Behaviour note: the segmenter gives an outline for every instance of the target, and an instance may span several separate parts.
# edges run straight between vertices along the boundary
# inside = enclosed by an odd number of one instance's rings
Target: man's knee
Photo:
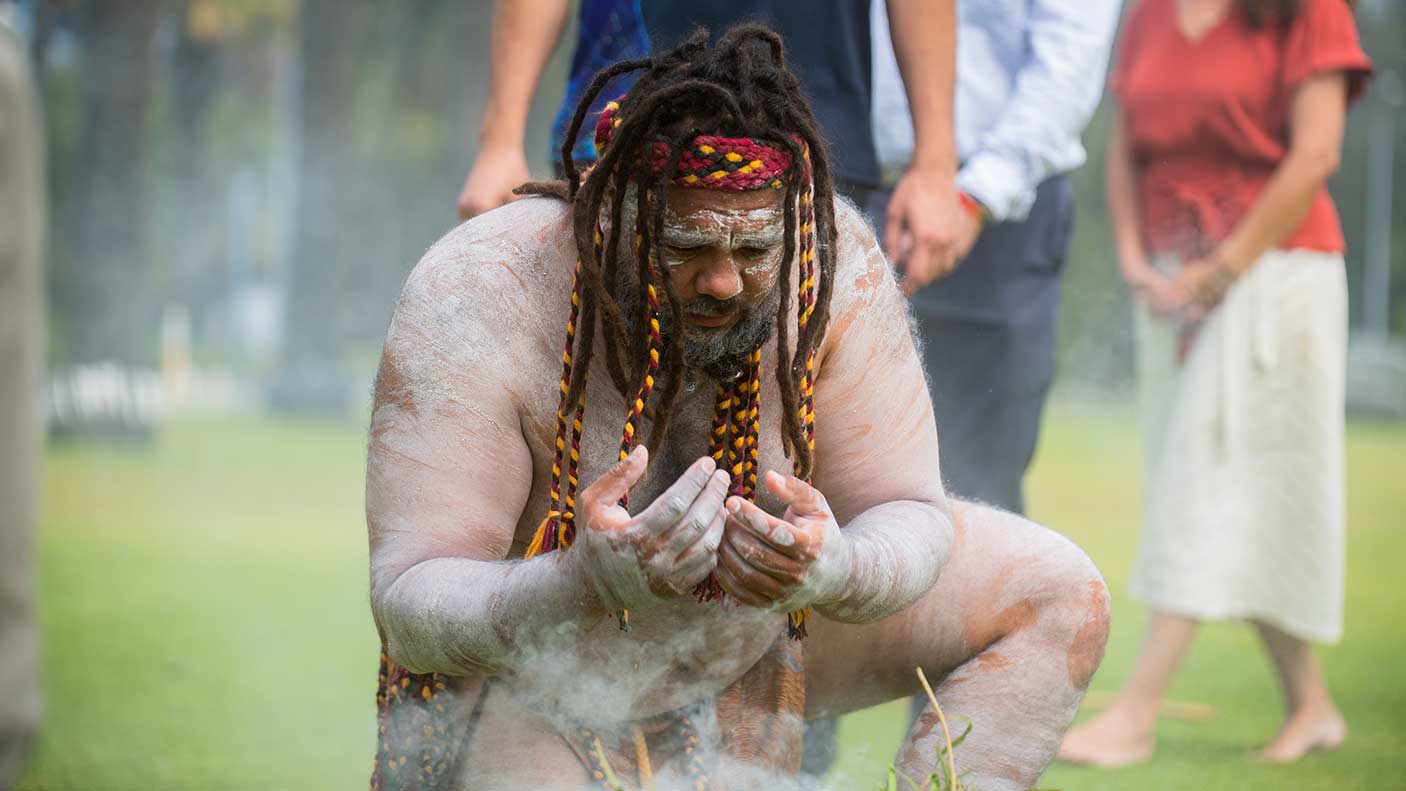
[[[1049,592],[1040,620],[1048,632],[1043,636],[1064,653],[1068,680],[1077,689],[1085,689],[1102,660],[1110,626],[1110,597],[1106,583],[1089,557],[1075,545],[1068,543],[1056,573],[1048,580]]]
[[[1108,634],[1110,614],[1108,589],[1092,560],[1066,537],[1021,517],[987,507],[964,505],[961,520],[967,522],[967,531],[975,542],[1004,545],[1002,569],[993,576],[997,586],[983,597],[992,609],[969,616],[966,643],[976,651],[1017,640],[1035,645],[1044,654],[1062,656],[1069,681],[1075,688],[1084,688],[1101,662]]]

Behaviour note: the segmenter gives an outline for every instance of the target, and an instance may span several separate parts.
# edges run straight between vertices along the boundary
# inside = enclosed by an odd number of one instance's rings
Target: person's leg
[[[1015,513],[1024,513],[1023,480],[1036,448],[1042,411],[1053,372],[1055,320],[1053,315],[1025,324],[936,315],[919,308],[915,310],[940,443],[943,481],[950,495],[988,504]]]
[[[857,625],[818,619],[806,643],[808,718],[834,716],[919,692],[915,668],[921,666],[932,682],[946,717],[961,730],[970,721],[973,730],[955,751],[957,767],[969,787],[992,791],[1031,788],[1052,758],[1062,733],[1072,720],[1088,682],[1101,660],[1108,629],[1108,589],[1087,556],[1064,537],[1010,513],[954,501],[956,540],[951,559],[934,589],[913,605],[877,623]],[[942,734],[930,704],[912,728],[896,766],[911,777],[925,777],[935,769]]]
[[[980,501],[1017,513],[1024,513],[1023,481],[1037,444],[1043,407],[1054,376],[1060,276],[1064,263],[1074,209],[1066,180],[1057,177],[1040,186],[1030,214],[1024,221],[996,223],[985,228],[971,251],[952,273],[918,291],[910,301],[920,336],[941,447],[943,478],[953,496]]]
[[[1255,625],[1276,669],[1286,702],[1286,721],[1273,741],[1256,755],[1257,759],[1274,762],[1291,762],[1316,749],[1335,750],[1346,737],[1347,727],[1335,704],[1324,680],[1321,668],[1309,643],[1267,623],[1256,621]]]
[[[5,119],[6,134],[0,135],[0,789],[15,783],[40,722],[37,626],[34,599],[34,542],[41,457],[41,415],[38,403],[40,363],[43,346],[39,259],[43,199],[37,104],[29,78],[27,55],[18,38],[0,20],[0,118]]]
[[[1161,700],[1192,641],[1199,623],[1192,619],[1155,611],[1150,614],[1148,632],[1131,676],[1109,707],[1089,721],[1071,730],[1060,746],[1059,757],[1063,760],[1100,766],[1123,766],[1145,761],[1153,752],[1156,720]]]

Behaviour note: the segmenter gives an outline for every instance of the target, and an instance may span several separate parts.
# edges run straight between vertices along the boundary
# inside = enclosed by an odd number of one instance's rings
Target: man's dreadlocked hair
[[[580,302],[580,337],[565,403],[580,404],[590,363],[597,314],[606,333],[607,365],[616,387],[624,394],[634,393],[647,374],[646,338],[630,337],[630,327],[649,327],[648,314],[627,321],[615,290],[622,261],[620,240],[624,202],[632,192],[637,202],[635,234],[641,287],[650,282],[648,260],[662,260],[660,246],[668,191],[690,141],[701,135],[764,138],[787,147],[795,164],[808,157],[813,181],[819,281],[812,319],[799,329],[793,357],[787,358],[793,268],[797,261],[797,203],[804,186],[801,166],[794,167],[785,182],[785,234],[777,320],[779,354],[775,373],[783,402],[783,437],[788,453],[795,453],[799,477],[808,478],[814,462],[801,421],[799,381],[809,357],[825,335],[835,262],[834,190],[823,139],[796,77],[786,67],[781,36],[761,25],[746,24],[731,28],[711,47],[709,33],[701,28],[674,49],[649,57],[621,62],[598,73],[578,103],[562,147],[561,166],[566,178],[566,197],[573,202],[573,224],[584,287]],[[608,146],[582,180],[571,151],[597,95],[614,77],[635,72],[636,80],[620,104]],[[664,389],[653,411],[654,422],[647,444],[652,453],[662,441],[682,379],[683,344],[670,343],[661,367]],[[656,172],[645,149],[657,141],[667,142],[669,154],[666,165]],[[682,326],[681,304],[674,288],[663,278],[673,327]],[[604,239],[596,231],[607,208],[610,219]]]

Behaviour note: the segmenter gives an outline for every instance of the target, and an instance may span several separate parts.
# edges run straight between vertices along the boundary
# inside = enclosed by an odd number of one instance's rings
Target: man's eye
[[[695,254],[703,248],[696,246],[684,246],[671,244],[667,244],[666,248],[669,253],[679,256],[687,256]]]
[[[748,246],[739,249],[739,254],[745,257],[752,258],[757,258],[765,256],[773,252],[775,248],[771,247]]]

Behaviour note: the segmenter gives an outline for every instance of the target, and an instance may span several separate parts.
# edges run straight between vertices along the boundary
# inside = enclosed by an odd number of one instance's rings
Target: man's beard
[[[773,334],[781,295],[779,285],[774,285],[763,298],[749,306],[739,297],[723,300],[701,295],[681,306],[683,314],[710,316],[737,315],[732,324],[724,327],[712,328],[689,325],[685,319],[682,333],[675,327],[673,317],[665,296],[661,294],[659,322],[665,351],[672,343],[681,341],[683,362],[685,366],[721,380],[733,379],[744,369],[749,355],[769,340]],[[615,295],[632,337],[640,337],[644,331],[640,323],[643,307],[643,296],[635,278],[621,271],[615,281]]]

